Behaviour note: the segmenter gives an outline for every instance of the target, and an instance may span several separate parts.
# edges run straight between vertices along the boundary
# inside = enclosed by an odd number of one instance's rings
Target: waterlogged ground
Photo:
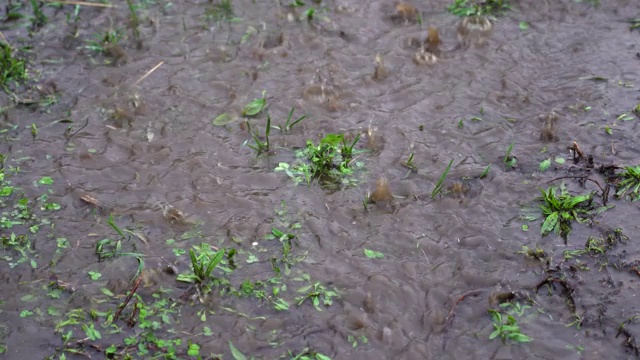
[[[46,22],[35,29],[31,4],[13,1],[18,14],[0,25],[3,37],[27,59],[29,82],[0,94],[0,149],[4,166],[1,188],[0,347],[5,359],[123,358],[320,359],[623,359],[638,358],[640,254],[637,203],[616,198],[616,166],[637,166],[640,158],[638,104],[640,33],[630,30],[629,17],[640,17],[640,7],[634,0],[604,1],[597,8],[589,1],[512,1],[513,9],[493,20],[493,31],[458,36],[460,18],[447,12],[448,0],[416,2],[421,18],[405,12],[394,18],[395,6],[387,1],[310,2],[293,10],[286,2],[233,0],[231,14],[215,1],[137,1],[138,35],[126,2],[112,2],[113,7],[73,5],[42,7]],[[294,182],[281,168],[296,165],[296,151],[331,134],[360,135],[349,185],[331,189]],[[543,236],[540,190],[564,183],[570,195],[592,194],[591,212],[565,239],[554,233]],[[294,106],[293,120],[309,115],[286,132],[271,128],[269,152],[257,156],[242,110],[265,93],[267,107],[248,121],[263,142],[268,112],[272,126],[283,125]],[[412,60],[431,25],[438,29],[441,42],[435,65]],[[190,248],[204,269],[219,249],[220,262],[199,286],[189,255]],[[374,204],[366,198],[385,200],[384,189],[374,193],[379,178],[387,179],[394,197]],[[452,159],[453,163],[439,192],[431,194]],[[573,141],[585,155],[573,162]],[[122,38],[105,45],[105,33]],[[404,165],[412,153],[415,172]],[[304,16],[312,6],[316,9],[310,22]],[[375,71],[377,54],[386,66]]]

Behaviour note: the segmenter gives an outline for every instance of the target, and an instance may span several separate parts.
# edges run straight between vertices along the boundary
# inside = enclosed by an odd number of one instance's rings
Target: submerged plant
[[[566,239],[571,230],[571,221],[577,221],[581,223],[588,220],[582,215],[587,215],[591,213],[592,208],[591,204],[592,200],[592,194],[573,196],[568,193],[564,187],[561,187],[561,194],[557,195],[557,187],[551,187],[545,191],[541,189],[540,190],[544,204],[540,206],[545,219],[541,227],[541,235],[544,236],[554,231],[557,234]]]

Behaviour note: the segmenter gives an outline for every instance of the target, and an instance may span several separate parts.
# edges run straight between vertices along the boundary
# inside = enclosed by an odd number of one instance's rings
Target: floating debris
[[[81,196],[80,199],[89,205],[96,207],[99,207],[99,201],[91,196],[87,194],[85,194]]]

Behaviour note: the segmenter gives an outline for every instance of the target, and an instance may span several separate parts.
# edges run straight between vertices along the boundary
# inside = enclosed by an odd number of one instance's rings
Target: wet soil
[[[185,339],[176,356],[187,359],[186,341],[197,343],[204,357],[231,359],[229,340],[247,356],[270,359],[297,354],[307,348],[335,359],[624,359],[637,357],[639,273],[638,204],[610,197],[608,205],[616,205],[585,224],[576,224],[566,240],[554,234],[540,237],[539,189],[564,182],[571,194],[595,192],[595,202],[604,203],[594,182],[581,182],[571,176],[589,176],[604,185],[607,177],[596,170],[600,165],[638,165],[640,119],[630,111],[639,104],[640,33],[630,31],[627,18],[640,15],[640,8],[634,0],[603,1],[596,7],[587,1],[513,1],[513,9],[491,22],[492,31],[458,31],[461,19],[446,12],[448,0],[415,3],[422,16],[398,18],[393,3],[381,1],[312,2],[294,11],[283,2],[234,0],[232,21],[216,21],[211,1],[143,1],[139,10],[139,38],[134,37],[126,1],[112,7],[80,6],[76,22],[73,5],[42,7],[49,21],[37,30],[30,27],[31,8],[24,4],[25,18],[0,24],[3,36],[27,58],[31,82],[0,95],[0,152],[8,158],[4,168],[21,168],[9,179],[32,200],[41,195],[43,186],[34,186],[44,175],[53,178],[50,199],[62,207],[46,216],[54,225],[33,235],[30,256],[38,265],[0,263],[0,338],[7,359],[58,357],[65,346],[82,354],[66,353],[67,358],[102,358],[110,344],[141,359],[135,348],[128,350],[122,338],[141,332],[127,325],[132,309],[123,310],[120,333],[110,335],[104,316],[93,322],[103,338],[87,340],[80,324],[55,329],[71,310],[115,312],[135,280],[138,261],[130,255],[100,261],[95,251],[98,241],[119,236],[107,222],[109,213],[125,232],[124,251],[143,254],[146,281],[136,293],[146,302],[161,289],[180,311],[158,330],[158,336]],[[301,258],[281,280],[290,310],[278,311],[267,301],[221,293],[222,284],[207,296],[198,296],[191,285],[178,282],[175,274],[191,270],[187,250],[201,244],[238,250],[234,272],[215,271],[238,289],[245,279],[265,281],[273,276],[271,257],[281,249],[264,235],[293,222],[299,223],[292,251]],[[365,164],[357,185],[329,191],[316,185],[295,184],[275,166],[295,160],[293,150],[332,132],[364,135],[357,148],[371,150],[358,159]],[[292,107],[309,117],[286,133],[271,131],[271,153],[258,156],[245,143],[252,140],[241,117],[242,108],[264,92],[273,123],[283,123]],[[517,344],[488,339],[494,328],[488,310],[507,300],[532,306],[517,318],[522,333],[532,337],[532,342]],[[320,312],[310,303],[296,304],[301,273],[341,294]],[[613,241],[605,257],[585,253],[578,262],[563,256],[565,250],[583,249],[589,237],[608,238],[618,227],[629,240]],[[439,29],[438,59],[425,63],[414,60],[430,26]],[[88,41],[109,30],[121,30],[124,39],[101,54],[86,48]],[[387,180],[393,195],[388,204],[362,204],[381,177]],[[568,146],[575,142],[592,158],[596,168],[573,162]],[[432,199],[431,192],[450,160],[454,160],[442,194]],[[545,260],[532,260],[517,252],[523,247],[545,249]],[[264,134],[265,113],[249,120],[254,130]],[[222,127],[211,123],[222,112],[238,119]],[[503,160],[511,142],[516,168],[507,167]],[[318,9],[311,21],[297,19],[311,5]],[[286,222],[275,211],[283,200],[289,213]],[[402,165],[413,152],[416,172]],[[364,249],[383,253],[383,259],[365,257]],[[66,290],[54,297],[48,296],[54,283]],[[69,329],[74,331],[70,346],[60,339]],[[551,158],[551,168],[541,173],[539,163]],[[18,255],[5,243],[4,257]],[[95,281],[88,277],[89,270],[103,274]],[[109,298],[101,289],[106,288],[121,297]],[[20,227],[0,230],[5,237]],[[488,176],[478,178],[489,164]],[[203,336],[203,326],[214,334]]]

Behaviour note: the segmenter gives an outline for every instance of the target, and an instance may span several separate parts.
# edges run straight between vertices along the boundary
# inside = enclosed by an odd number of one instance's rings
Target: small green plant
[[[316,11],[315,8],[312,7],[308,9],[303,13],[304,19],[305,17],[308,21],[312,21],[314,18],[314,16]]]
[[[32,28],[33,30],[37,30],[43,26],[48,22],[48,18],[44,14],[42,11],[42,3],[37,0],[30,0],[33,12],[33,18],[31,18]]]
[[[479,178],[482,179],[484,179],[488,174],[490,170],[491,166],[491,164],[489,164],[484,170],[481,174]]]
[[[305,182],[309,185],[314,178],[320,181],[323,186],[334,187],[339,184],[348,185],[353,181],[352,177],[353,173],[352,162],[355,160],[353,156],[359,151],[354,148],[360,138],[359,133],[352,141],[348,141],[343,134],[328,134],[316,145],[310,140],[307,141],[306,147],[298,152],[297,156],[304,159],[297,162],[293,167],[286,163],[280,163],[274,171],[283,171],[293,180],[297,183]],[[361,163],[356,162],[356,167],[362,167]]]
[[[451,168],[453,163],[453,159],[451,159],[448,165],[443,172],[440,177],[433,190],[431,194],[431,198],[434,199],[440,193],[441,193],[444,188],[444,184],[443,184]]]
[[[85,45],[85,48],[91,51],[103,54],[107,54],[109,51],[109,49],[119,44],[123,37],[122,30],[108,30],[103,33],[98,33],[94,34],[94,38],[91,40],[87,40],[87,45]]]
[[[630,199],[628,200],[636,201],[640,199],[640,165],[633,167],[630,166],[626,167],[623,173],[618,175],[621,180],[617,183],[616,188],[616,197],[619,198]]]
[[[12,82],[19,84],[28,78],[26,72],[25,61],[16,57],[10,45],[0,41],[0,86],[6,91],[9,83]]]
[[[414,153],[412,152],[409,156],[408,160],[402,164],[408,168],[412,171],[417,171],[417,168],[413,161],[414,159]]]
[[[530,342],[531,338],[524,334],[522,334],[516,318],[510,314],[504,314],[497,310],[489,309],[488,311],[492,318],[493,322],[494,331],[490,334],[489,339],[492,340],[499,337],[505,344],[509,340],[518,343]],[[520,308],[515,310],[522,315],[524,308]],[[500,305],[503,307],[504,303]]]
[[[511,154],[515,143],[511,142],[508,148],[505,156],[503,160],[503,164],[508,168],[514,168],[516,165],[517,161],[516,157]]]
[[[247,146],[255,151],[257,156],[263,153],[268,153],[270,149],[270,145],[269,138],[271,127],[271,119],[269,115],[267,117],[267,122],[265,132],[265,141],[260,140],[259,135],[255,134],[251,129],[250,123],[247,121],[248,130],[255,144],[253,145],[246,142]]]
[[[470,0],[455,0],[453,4],[448,7],[447,9],[451,14],[462,17],[470,16],[485,15],[495,16],[503,13],[511,8],[508,0],[489,0],[481,2]]]
[[[284,125],[275,125],[274,127],[282,132],[286,133],[290,131],[294,125],[296,125],[307,117],[307,115],[304,115],[300,117],[292,122],[293,114],[295,110],[295,109],[293,106]]]
[[[178,275],[177,280],[179,281],[203,284],[212,280],[213,280],[212,272],[221,261],[223,258],[225,250],[221,249],[214,253],[211,253],[207,251],[201,251],[197,256],[193,248],[189,250],[192,268],[192,273],[184,275]],[[204,246],[199,249],[203,250]]]
[[[575,220],[581,223],[589,220],[582,216],[587,215],[591,213],[592,207],[592,194],[573,196],[569,194],[563,186],[561,186],[561,193],[557,196],[557,187],[551,187],[547,190],[539,189],[542,195],[542,199],[544,203],[540,206],[545,219],[541,227],[541,235],[544,236],[553,231],[565,239],[571,230],[571,221]]]
[[[32,133],[32,138],[35,140],[39,132],[37,125],[34,123],[32,123],[30,127],[31,135]]]
[[[535,249],[531,249],[524,245],[523,245],[521,250],[516,253],[521,254],[522,254],[532,259],[539,260],[544,260],[547,256],[544,250],[538,246],[535,247]]]
[[[305,281],[309,284],[299,289],[296,292],[303,294],[295,299],[298,306],[302,305],[305,301],[310,300],[318,312],[323,310],[320,305],[328,306],[332,305],[334,298],[338,297],[338,293],[336,291],[330,290],[320,282],[311,283],[309,274],[303,274],[301,278],[293,279],[296,280],[301,280]]]

